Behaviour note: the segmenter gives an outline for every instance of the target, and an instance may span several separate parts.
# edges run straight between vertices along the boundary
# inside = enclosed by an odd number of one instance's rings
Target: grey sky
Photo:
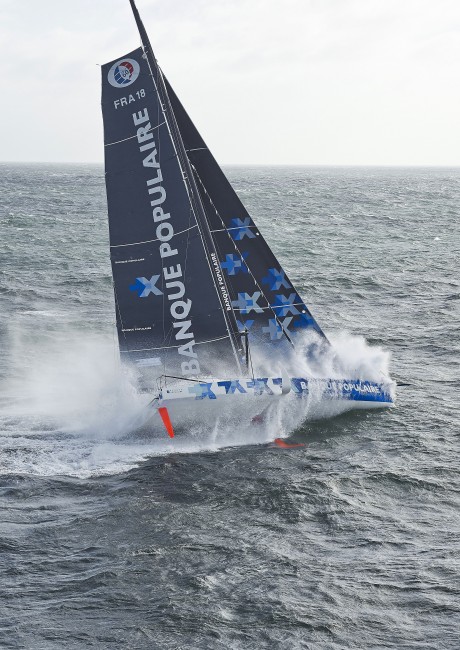
[[[460,80],[460,0],[138,0],[137,4],[161,66],[211,149],[221,163],[460,165]],[[140,44],[128,0],[0,0],[0,34],[2,69],[2,93],[0,107],[1,161],[103,161],[103,151],[100,106],[100,64],[118,58]]]

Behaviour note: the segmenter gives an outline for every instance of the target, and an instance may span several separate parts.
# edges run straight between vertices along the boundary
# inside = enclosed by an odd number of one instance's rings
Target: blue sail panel
[[[327,341],[323,332],[253,221],[180,102],[170,84],[166,82],[169,97],[195,176],[214,242],[220,265],[236,316],[239,329],[248,329],[252,344],[276,346],[283,349],[288,341],[295,345],[297,339],[303,340],[302,334],[307,331],[316,333],[320,339]]]

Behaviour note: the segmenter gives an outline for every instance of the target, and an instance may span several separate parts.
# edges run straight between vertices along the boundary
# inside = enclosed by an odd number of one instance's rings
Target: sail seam
[[[297,302],[295,303],[283,303],[279,308],[285,309],[286,308],[299,306],[303,306],[305,304],[302,302]],[[236,311],[244,312],[249,314],[252,308],[248,307],[242,308],[232,307],[233,310]],[[265,310],[269,309],[269,310],[273,311],[274,307],[269,304],[266,306],[261,306],[256,308],[259,310]],[[280,318],[275,315],[278,321]],[[278,306],[275,306],[275,310],[276,308]],[[268,304],[268,299],[267,302]]]
[[[111,245],[110,248],[115,248],[128,246],[132,246],[150,243],[153,243],[161,240],[157,239],[149,240],[138,242],[121,244],[117,245]],[[173,237],[184,233],[189,231],[194,228],[198,227],[197,224],[194,225],[188,228],[178,232],[176,232],[171,236]]]
[[[241,226],[235,226],[237,227],[233,227],[218,229],[214,229],[210,231],[212,232],[227,232],[233,230],[241,230]],[[257,232],[257,226],[253,225],[246,226],[247,229],[254,228]],[[211,200],[211,198],[210,201],[214,208],[215,210],[215,207]],[[209,195],[207,196],[210,198]]]
[[[125,142],[132,139],[137,138],[137,134],[134,135],[129,137],[118,141],[116,141],[109,143],[105,143],[105,147]],[[165,121],[152,128],[147,132],[149,133],[167,123]]]
[[[175,349],[182,346],[178,345],[176,346],[168,346],[148,348],[136,349],[125,350],[121,350],[122,353],[141,352],[145,351]],[[204,341],[195,341],[194,345],[198,345],[215,342],[221,340],[228,339],[230,335],[226,335],[221,337]]]

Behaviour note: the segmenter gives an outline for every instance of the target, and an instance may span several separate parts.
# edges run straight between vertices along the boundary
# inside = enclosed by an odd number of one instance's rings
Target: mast
[[[241,368],[240,358],[237,351],[240,344],[237,339],[238,328],[235,315],[233,310],[227,311],[221,291],[220,292],[217,286],[213,268],[211,264],[211,255],[215,250],[215,244],[206,218],[206,214],[186,150],[171,104],[162,72],[156,60],[145,28],[134,0],[129,0],[140,36],[146,58],[154,81],[157,85],[158,92],[165,116],[183,173],[184,181],[188,191],[192,207],[194,211],[205,250],[209,268],[222,309],[237,366]],[[220,281],[224,285],[228,296],[230,294],[222,275]],[[153,74],[155,70],[156,74],[156,81]]]

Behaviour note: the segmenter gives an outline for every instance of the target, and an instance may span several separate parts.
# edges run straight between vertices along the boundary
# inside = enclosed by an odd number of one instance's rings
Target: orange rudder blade
[[[292,443],[294,444],[286,443],[283,439],[277,438],[273,442],[278,446],[282,448],[290,448],[303,447],[306,446],[302,443]]]
[[[170,438],[174,438],[174,432],[172,424],[169,415],[168,411],[166,407],[160,407],[159,406],[158,411],[165,427]]]

